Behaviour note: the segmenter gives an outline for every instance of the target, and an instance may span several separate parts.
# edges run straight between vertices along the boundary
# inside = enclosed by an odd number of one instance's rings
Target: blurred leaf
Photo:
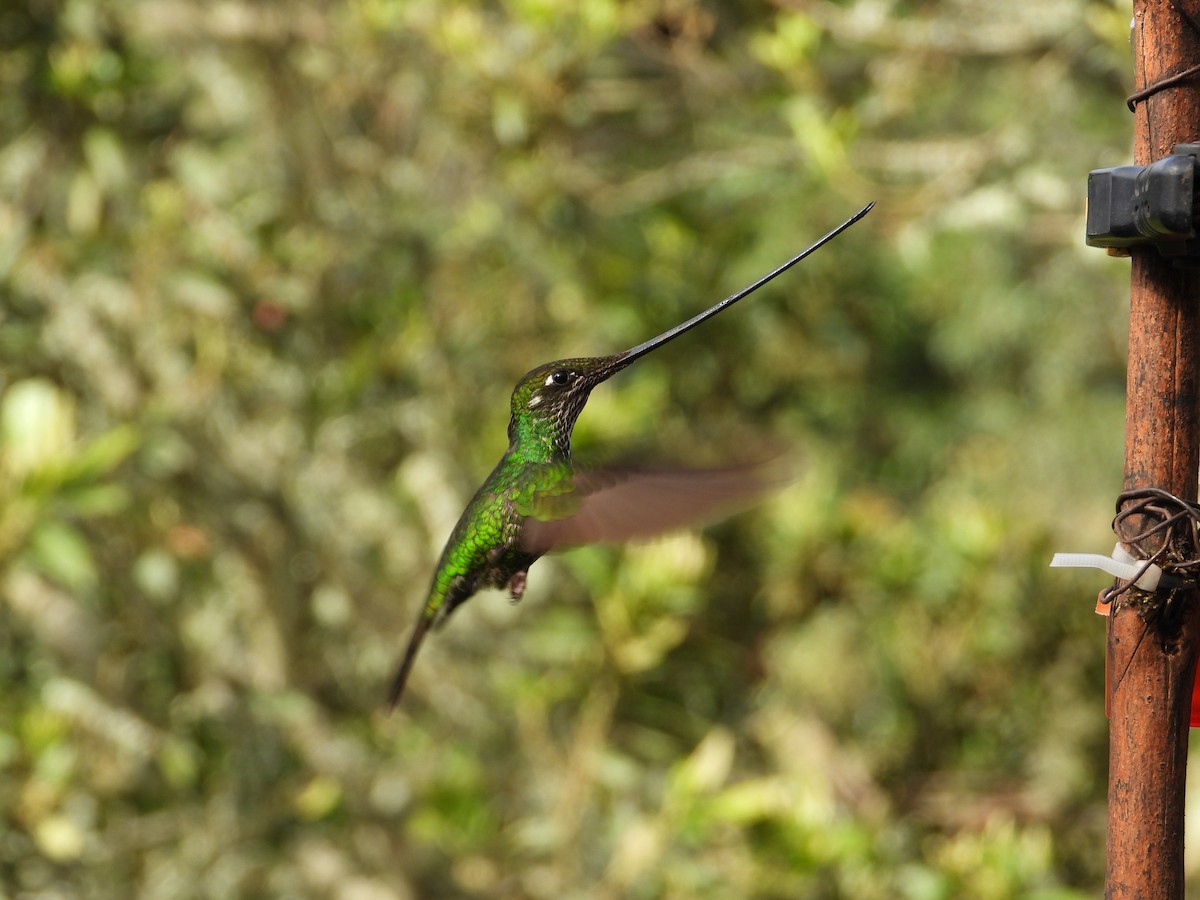
[[[75,439],[75,403],[71,397],[44,379],[32,378],[11,384],[0,399],[0,449],[6,468],[16,476],[53,469],[69,458]]]
[[[342,787],[332,778],[317,776],[302,788],[295,798],[295,809],[301,819],[310,821],[325,818],[338,806],[342,798]]]
[[[118,426],[91,440],[81,450],[71,464],[70,473],[74,478],[90,480],[108,473],[137,450],[141,440],[137,428],[130,424]]]
[[[39,849],[50,859],[59,862],[70,862],[79,858],[85,849],[85,836],[76,823],[65,815],[52,815],[38,821],[34,830],[35,838]]]
[[[164,776],[174,789],[183,789],[193,786],[202,771],[202,762],[199,751],[195,747],[180,740],[168,740],[163,745],[159,753],[157,762]]]
[[[30,540],[30,557],[40,570],[67,588],[79,592],[92,590],[96,585],[99,576],[89,543],[77,529],[65,523],[51,520],[42,523],[34,530]]]

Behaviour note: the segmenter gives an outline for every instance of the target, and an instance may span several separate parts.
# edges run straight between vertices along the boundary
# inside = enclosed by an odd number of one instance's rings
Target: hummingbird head
[[[748,286],[682,323],[624,352],[605,357],[565,359],[544,364],[528,372],[518,383],[512,395],[509,429],[510,451],[516,451],[520,447],[539,456],[569,457],[571,432],[593,388],[638,359],[664,345],[747,296],[799,262],[862,218],[874,206],[872,202],[833,230],[785,263]]]
[[[569,456],[571,432],[593,388],[633,361],[625,353],[614,356],[557,360],[537,367],[521,378],[512,394],[511,415],[508,431],[510,443],[532,438],[535,444],[548,445],[548,449],[562,456]]]

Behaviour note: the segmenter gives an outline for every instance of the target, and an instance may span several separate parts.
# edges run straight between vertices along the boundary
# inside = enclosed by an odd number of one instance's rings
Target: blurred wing
[[[680,528],[710,522],[748,506],[769,491],[785,484],[790,479],[782,466],[776,463],[756,463],[709,469],[600,469],[577,472],[572,479],[572,491],[539,500],[533,516],[524,519],[521,542],[526,551],[541,554],[551,550],[596,543],[617,543],[646,538]]]

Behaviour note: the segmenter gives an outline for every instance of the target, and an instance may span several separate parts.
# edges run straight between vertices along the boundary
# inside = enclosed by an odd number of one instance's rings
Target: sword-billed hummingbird
[[[507,451],[465,508],[442,551],[427,598],[388,694],[388,708],[396,707],[418,650],[429,628],[484,587],[508,588],[513,601],[521,599],[531,563],[553,549],[647,537],[700,519],[721,507],[766,489],[761,466],[746,465],[711,469],[582,470],[573,466],[570,443],[573,427],[593,389],[622,369],[757,290],[850,227],[870,211],[872,202],[812,245],[754,283],[681,324],[620,354],[602,357],[558,360],[536,367],[520,379],[512,394]]]

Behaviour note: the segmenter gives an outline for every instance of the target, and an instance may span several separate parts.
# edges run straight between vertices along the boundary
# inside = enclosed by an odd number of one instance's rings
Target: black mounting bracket
[[[1200,267],[1200,239],[1197,235],[1197,169],[1200,165],[1200,143],[1182,143],[1175,146],[1174,153],[1146,166],[1125,166],[1093,170],[1089,175],[1086,234],[1086,245],[1107,248],[1116,255],[1128,255],[1128,248],[1150,245],[1182,267]]]

